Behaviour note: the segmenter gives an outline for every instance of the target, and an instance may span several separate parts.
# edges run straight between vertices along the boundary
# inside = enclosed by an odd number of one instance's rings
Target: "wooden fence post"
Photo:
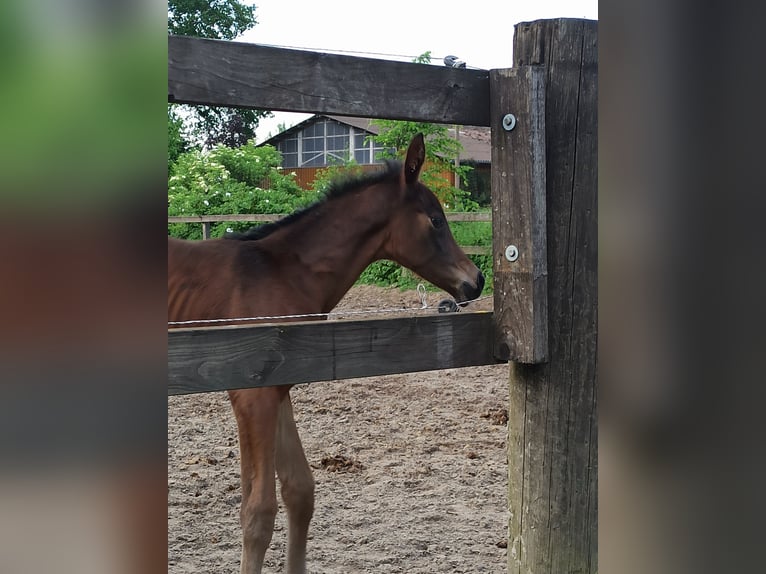
[[[547,361],[548,347],[546,215],[545,101],[545,69],[539,66],[524,66],[510,69],[495,69],[490,71],[490,116],[493,123],[491,180],[492,184],[493,248],[495,334],[495,356],[500,360],[527,363],[541,363]]]
[[[516,24],[514,40],[514,66],[545,66],[545,101],[548,347],[547,363],[537,364],[511,363],[508,442],[510,513],[508,551],[509,573],[582,573],[597,572],[597,236],[597,22],[577,19],[555,19]]]

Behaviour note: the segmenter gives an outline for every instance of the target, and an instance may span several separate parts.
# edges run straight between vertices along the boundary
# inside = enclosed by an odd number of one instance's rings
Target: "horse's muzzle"
[[[465,281],[461,284],[459,302],[468,301],[478,298],[482,291],[486,280],[480,270],[477,276],[475,285]]]

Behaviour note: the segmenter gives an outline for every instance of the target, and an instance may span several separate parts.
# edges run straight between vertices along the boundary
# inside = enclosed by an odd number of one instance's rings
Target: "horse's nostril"
[[[480,294],[483,290],[483,288],[485,284],[485,279],[481,271],[479,271],[477,279],[477,289],[479,293]]]

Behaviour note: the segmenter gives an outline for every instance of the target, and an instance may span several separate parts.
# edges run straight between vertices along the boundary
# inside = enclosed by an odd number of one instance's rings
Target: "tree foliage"
[[[444,125],[422,122],[391,120],[372,120],[382,131],[372,139],[386,148],[395,150],[394,158],[402,159],[412,138],[418,133],[422,133],[426,139],[426,163],[421,174],[421,179],[438,197],[446,209],[456,211],[475,211],[479,206],[470,197],[469,193],[452,185],[444,176],[445,173],[455,173],[463,182],[472,167],[464,165],[456,166],[454,162],[463,148],[459,141],[449,135],[449,128]],[[414,63],[429,64],[431,60],[430,52],[428,51],[413,60]]]
[[[232,40],[256,25],[255,6],[244,4],[238,0],[168,0],[168,33],[173,34],[217,39]],[[189,106],[183,105],[183,114],[188,124],[188,136],[209,150],[219,144],[234,147],[245,145],[249,140],[254,138],[259,118],[271,116],[268,111],[206,106]],[[191,146],[187,138],[186,147]]]
[[[465,165],[455,166],[454,160],[462,149],[462,145],[449,135],[448,128],[444,126],[430,123],[392,120],[373,120],[381,129],[380,133],[374,137],[375,141],[388,149],[395,149],[394,158],[402,159],[412,138],[418,133],[422,133],[426,139],[426,163],[421,174],[421,181],[434,191],[446,209],[456,211],[474,211],[478,206],[470,198],[469,193],[452,185],[444,175],[446,173],[455,173],[465,182],[466,175],[472,168]]]
[[[168,0],[168,34],[232,40],[256,24],[255,6],[247,6],[236,0]]]
[[[178,116],[174,107],[168,104],[168,168],[169,174],[171,174],[173,164],[182,153],[188,151],[189,145],[183,134],[184,126],[182,119]]]

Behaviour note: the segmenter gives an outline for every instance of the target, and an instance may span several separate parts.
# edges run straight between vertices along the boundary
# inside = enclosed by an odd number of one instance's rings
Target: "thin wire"
[[[348,50],[329,48],[313,48],[296,46],[273,44],[267,44],[259,43],[259,45],[270,47],[301,50],[306,51],[333,53],[337,53],[356,54],[374,56],[381,56],[408,59],[410,62],[420,56],[416,56],[399,54],[384,53],[360,51]],[[441,61],[444,57],[431,56],[431,59]],[[478,68],[473,66],[467,65],[466,68],[478,70],[483,70],[482,68]]]
[[[248,317],[192,320],[180,321],[169,321],[168,325],[216,324],[246,321],[250,322],[254,321],[275,320],[307,318],[328,318],[331,316],[344,316],[399,313],[405,312],[414,313],[430,310],[425,301],[425,288],[423,293],[418,290],[421,295],[421,302],[424,306],[415,309],[404,307],[400,308],[376,309],[356,311],[333,311],[326,313],[315,313]],[[458,303],[458,307],[463,307],[471,303],[480,301],[492,297],[488,295],[467,301]]]

